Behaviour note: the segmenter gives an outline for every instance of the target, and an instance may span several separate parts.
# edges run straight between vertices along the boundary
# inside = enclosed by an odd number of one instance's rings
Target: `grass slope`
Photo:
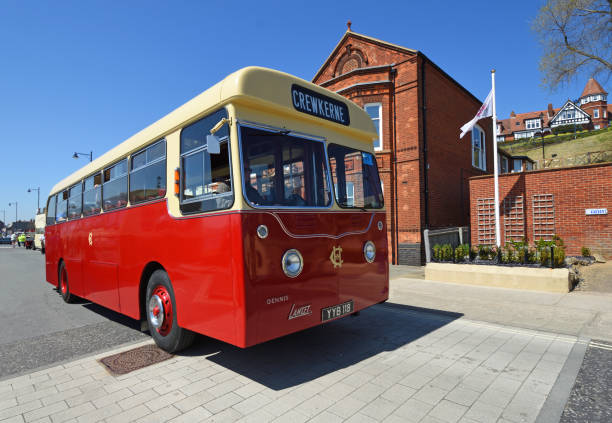
[[[612,151],[612,129],[592,136],[581,138],[568,140],[557,143],[545,144],[544,148],[545,158],[550,159],[554,153],[560,158],[572,157],[589,152],[608,151]],[[525,155],[537,161],[542,159],[542,148],[540,140],[538,139],[532,143],[524,143],[514,146],[510,145],[498,144],[498,147],[513,155]],[[549,142],[549,139],[545,138],[545,142]]]

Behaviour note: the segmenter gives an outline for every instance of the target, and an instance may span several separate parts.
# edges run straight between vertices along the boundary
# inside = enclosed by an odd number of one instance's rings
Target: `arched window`
[[[485,137],[485,133],[479,125],[475,125],[472,130],[472,165],[477,168],[486,171],[486,166]]]

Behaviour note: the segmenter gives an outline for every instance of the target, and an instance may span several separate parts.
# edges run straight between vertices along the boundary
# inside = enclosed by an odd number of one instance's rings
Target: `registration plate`
[[[325,321],[333,319],[349,314],[353,312],[354,308],[353,299],[344,303],[337,305],[321,309],[321,320]]]

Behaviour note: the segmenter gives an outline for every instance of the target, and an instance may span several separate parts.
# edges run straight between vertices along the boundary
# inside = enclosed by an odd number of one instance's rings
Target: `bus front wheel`
[[[73,295],[70,292],[69,284],[68,279],[68,274],[64,262],[62,262],[60,266],[59,273],[58,289],[63,299],[67,303],[73,303],[75,299]]]
[[[169,278],[166,272],[160,269],[153,272],[148,283],[146,293],[146,313],[149,330],[154,340],[158,346],[168,352],[173,353],[181,350],[189,346],[192,342],[194,337],[193,333],[178,326],[176,315],[176,302],[172,286]]]

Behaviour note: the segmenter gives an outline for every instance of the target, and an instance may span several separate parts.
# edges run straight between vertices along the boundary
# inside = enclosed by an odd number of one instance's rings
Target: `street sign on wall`
[[[585,209],[585,215],[606,215],[609,213],[608,212],[607,208],[593,208],[591,209]]]

